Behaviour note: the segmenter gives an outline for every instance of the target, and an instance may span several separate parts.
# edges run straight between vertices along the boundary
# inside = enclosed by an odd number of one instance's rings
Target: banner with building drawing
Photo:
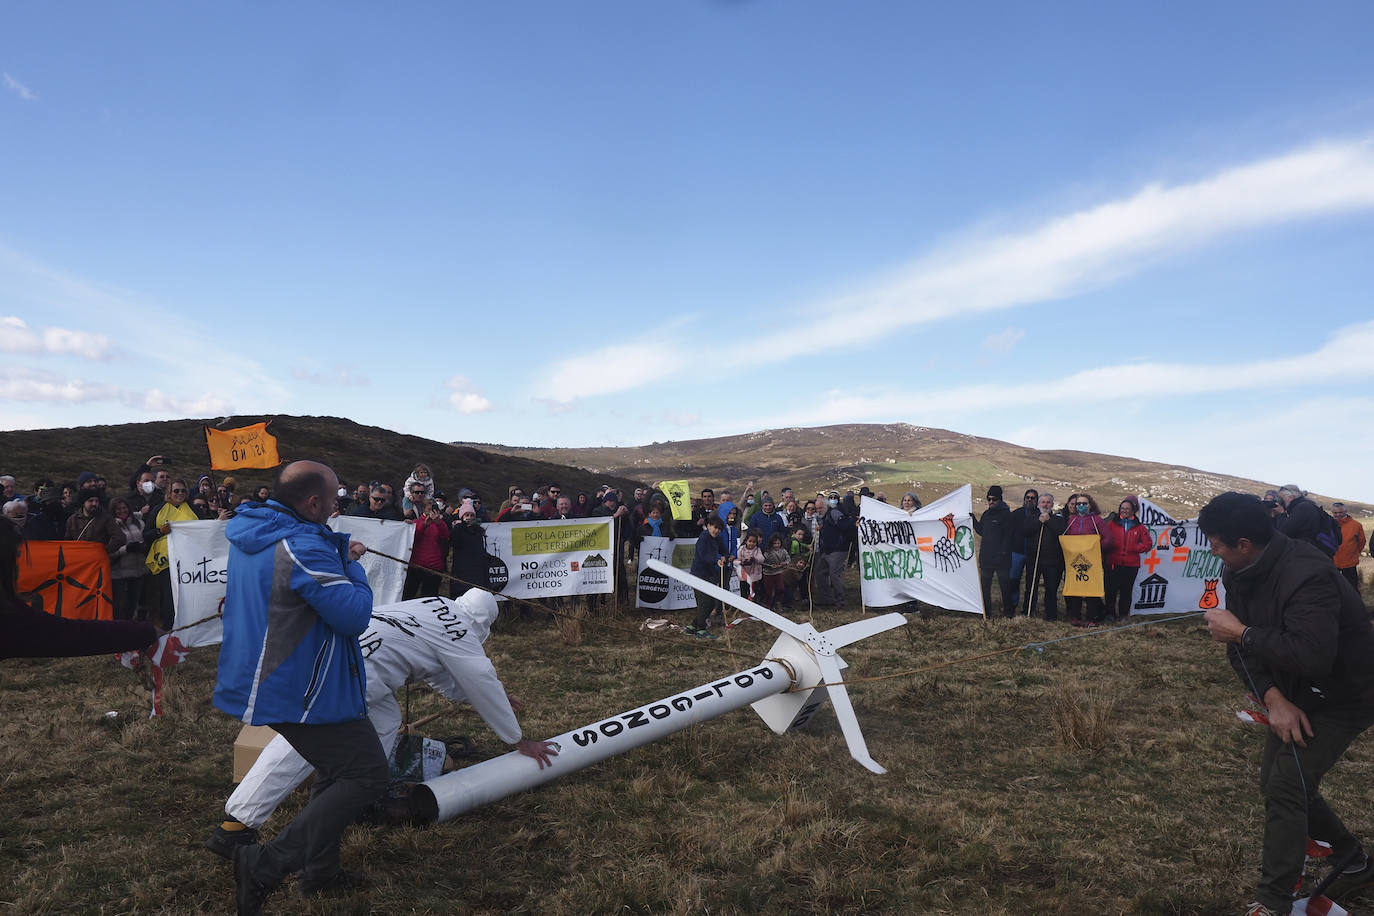
[[[868,497],[861,497],[858,525],[861,589],[865,607],[887,607],[915,600],[951,610],[982,614],[983,610],[974,547],[971,512],[971,487],[967,485],[912,513]]]
[[[647,568],[648,559],[658,559],[680,569],[690,571],[697,538],[675,538],[647,536],[642,539],[639,552],[636,583],[636,607],[664,611],[696,609],[695,591],[690,585],[668,577]],[[726,565],[724,587],[738,594],[738,576],[734,567]]]
[[[1141,568],[1135,583],[1131,605],[1132,614],[1146,615],[1189,612],[1225,606],[1225,592],[1221,584],[1222,566],[1220,559],[1212,554],[1209,543],[1194,519],[1177,519],[1148,500],[1140,498],[1139,520],[1151,531],[1153,548],[1141,556]]]
[[[614,544],[611,518],[524,521],[491,523],[483,526],[489,562],[489,578],[491,590],[501,596],[530,599],[574,595],[612,593],[619,570]]]

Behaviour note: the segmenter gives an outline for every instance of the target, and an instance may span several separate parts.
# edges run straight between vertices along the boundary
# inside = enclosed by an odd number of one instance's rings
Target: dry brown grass
[[[1116,701],[1091,692],[1083,693],[1062,686],[1056,689],[1052,711],[1053,727],[1060,747],[1073,752],[1101,752],[1106,748],[1113,735],[1111,722],[1116,706]]]
[[[872,752],[891,772],[875,777],[850,760],[831,713],[820,713],[806,733],[775,737],[746,709],[432,828],[354,827],[345,838],[344,859],[379,878],[372,892],[309,907],[274,896],[268,912],[347,913],[969,913],[992,914],[1235,913],[1250,899],[1263,813],[1255,786],[1262,733],[1235,720],[1244,692],[1203,630],[1187,622],[1126,630],[899,679],[853,683],[850,691]],[[111,658],[0,663],[0,900],[11,913],[226,913],[232,910],[229,868],[199,845],[221,815],[237,723],[209,707],[217,653],[204,648],[170,675],[166,719],[148,722],[146,695]],[[521,721],[530,735],[551,735],[745,666],[701,640],[605,630],[596,614],[586,617],[582,644],[568,645],[546,617],[503,619],[488,649],[508,688],[528,703]],[[852,676],[881,674],[1069,634],[1069,627],[1024,620],[988,622],[960,615],[921,620],[846,651]],[[1374,838],[1374,744],[1357,743],[1325,783],[1328,796],[1358,834]],[[432,736],[471,734],[486,757],[504,750],[471,711],[417,691],[412,714],[445,713],[425,731]],[[733,648],[762,655],[774,638],[763,626],[748,623],[732,633]],[[299,795],[276,814],[268,832],[300,808]],[[827,626],[858,616],[854,608],[825,614]]]

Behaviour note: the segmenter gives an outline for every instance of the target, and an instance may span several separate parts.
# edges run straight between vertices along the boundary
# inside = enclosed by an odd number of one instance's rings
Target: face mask
[[[155,485],[153,481],[143,481],[140,486],[141,491],[146,495],[151,495],[155,489]]]
[[[337,491],[337,497],[342,498],[346,497],[347,493],[346,489],[341,487]]]
[[[1076,506],[1077,513],[1081,516],[1085,516],[1089,514],[1091,509],[1090,505],[1084,504],[1080,504]]]
[[[744,503],[748,506],[752,506],[755,502],[753,498],[747,498]]]
[[[836,498],[831,498],[827,500],[827,505],[831,508],[836,508],[839,504],[839,500]]]
[[[435,503],[436,507],[442,510],[442,509],[446,508],[446,501],[442,500],[436,500]]]

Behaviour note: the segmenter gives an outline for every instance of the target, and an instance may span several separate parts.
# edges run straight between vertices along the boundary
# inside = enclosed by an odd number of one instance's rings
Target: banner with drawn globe
[[[983,614],[977,566],[974,557],[970,485],[966,485],[912,513],[868,497],[861,497],[858,525],[861,589],[865,607],[887,607],[916,600],[945,609]]]

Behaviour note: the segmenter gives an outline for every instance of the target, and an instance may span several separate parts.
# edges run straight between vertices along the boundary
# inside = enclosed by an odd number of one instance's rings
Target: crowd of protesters
[[[700,538],[713,518],[721,521],[715,574],[722,586],[734,581],[740,593],[772,609],[790,610],[798,601],[833,607],[846,602],[845,572],[858,561],[857,524],[862,496],[887,502],[885,492],[823,490],[808,499],[783,486],[777,495],[746,487],[737,500],[730,489],[701,488],[688,511],[673,512],[674,501],[660,489],[641,486],[628,493],[606,484],[590,491],[565,491],[557,482],[508,487],[493,506],[473,487],[456,487],[451,496],[439,487],[428,465],[416,464],[399,489],[380,478],[339,487],[334,514],[414,523],[415,529],[410,568],[403,589],[404,599],[490,587],[484,523],[549,519],[611,518],[617,557],[631,572],[643,537]],[[131,475],[125,493],[115,494],[100,474],[86,471],[69,483],[39,478],[27,495],[18,492],[14,478],[0,475],[3,514],[19,526],[25,540],[83,540],[103,543],[112,560],[114,618],[149,620],[168,630],[174,620],[166,555],[166,538],[171,522],[229,517],[242,503],[267,501],[271,492],[265,485],[240,494],[234,477],[179,477],[161,456],[152,456]],[[1138,519],[1139,500],[1128,495],[1106,516],[1089,493],[1073,493],[1057,508],[1053,494],[1028,488],[1016,510],[1004,503],[1001,486],[987,489],[987,510],[974,518],[984,609],[993,613],[993,581],[1000,586],[1000,612],[1058,618],[1065,565],[1060,536],[1095,533],[1101,540],[1106,597],[1061,596],[1067,617],[1074,624],[1089,627],[1127,618],[1142,556],[1152,548],[1148,530]],[[1287,487],[1265,494],[1277,528],[1300,539],[1315,540],[1323,512],[1297,487]],[[1351,580],[1366,539],[1362,528],[1338,502],[1332,507],[1342,539],[1334,561]],[[633,574],[616,575],[618,598],[628,602]],[[900,509],[914,513],[922,503],[913,491],[899,500]]]
[[[1154,547],[1148,529],[1139,518],[1140,502],[1133,494],[1123,498],[1115,510],[1104,516],[1093,495],[1073,492],[1057,510],[1053,493],[1026,489],[1021,507],[1012,511],[1003,500],[1002,487],[990,486],[986,496],[988,508],[974,524],[981,537],[979,560],[984,608],[991,614],[993,579],[1000,584],[1003,615],[1042,613],[1046,620],[1058,620],[1058,592],[1065,573],[1065,558],[1058,539],[1066,535],[1096,535],[1100,538],[1105,590],[1104,598],[1063,596],[1066,613],[1072,624],[1089,628],[1127,619],[1142,557]],[[1277,531],[1319,547],[1358,591],[1356,565],[1367,544],[1364,528],[1348,515],[1344,503],[1333,503],[1331,516],[1295,484],[1267,491],[1262,500]]]

